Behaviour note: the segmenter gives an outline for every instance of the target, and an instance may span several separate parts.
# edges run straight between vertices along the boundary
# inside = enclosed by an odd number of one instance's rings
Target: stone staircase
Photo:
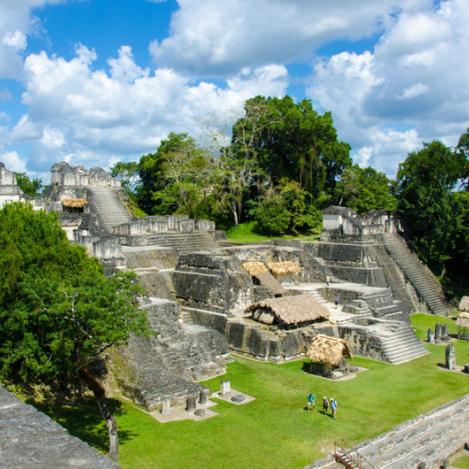
[[[149,235],[147,238],[147,244],[156,245],[164,247],[172,248],[181,253],[200,251],[212,251],[219,248],[217,241],[215,241],[211,233],[202,231],[196,231],[185,233],[175,232],[168,232]]]
[[[427,467],[433,467],[440,463],[463,447],[469,440],[469,393],[463,397],[415,418],[396,427],[390,431],[375,438],[367,441],[349,451],[359,453],[370,465],[362,467],[373,467],[377,469],[415,469],[419,463],[425,463]],[[344,468],[330,457],[309,466],[305,469],[323,469]]]
[[[404,322],[399,322],[393,327],[393,331],[392,333],[381,338],[382,348],[384,354],[390,363],[395,364],[399,364],[407,362],[425,355],[429,352],[417,338],[409,325]]]
[[[109,187],[88,187],[91,194],[91,202],[96,209],[102,222],[103,227],[108,233],[112,233],[112,227],[128,222],[132,217],[119,199],[116,189]]]
[[[434,315],[448,315],[448,307],[440,284],[429,269],[419,260],[415,254],[410,251],[406,243],[400,235],[392,233],[384,233],[382,236],[383,243],[387,250],[406,277],[411,283],[423,301]]]
[[[183,307],[180,309],[180,313],[179,318],[182,322],[182,323],[186,325],[190,325],[195,324],[193,317],[191,312]]]

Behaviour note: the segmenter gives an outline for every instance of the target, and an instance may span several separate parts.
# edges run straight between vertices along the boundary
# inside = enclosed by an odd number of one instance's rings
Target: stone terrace
[[[23,403],[0,385],[0,469],[7,469],[15,468],[28,469],[72,468],[89,469],[117,469],[119,466],[77,438],[70,435],[63,427],[51,420],[48,416],[29,405]]]
[[[353,454],[363,456],[367,462],[363,467],[373,467],[381,469],[407,469],[416,468],[419,463],[425,463],[427,467],[433,467],[463,447],[469,440],[469,393],[462,398],[442,406],[394,428],[390,431],[375,438],[367,441],[349,451]],[[344,467],[334,462],[332,456],[325,460],[319,461],[305,469],[338,469]]]

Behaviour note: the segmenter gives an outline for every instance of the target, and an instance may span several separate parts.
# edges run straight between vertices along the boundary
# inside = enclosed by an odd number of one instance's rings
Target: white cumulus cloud
[[[452,146],[469,125],[469,61],[469,3],[465,0],[446,0],[437,8],[422,12],[404,12],[391,23],[372,52],[368,51],[361,54],[343,53],[317,61],[308,94],[319,106],[332,111],[341,135],[356,148],[355,157],[358,162],[366,161],[390,174],[394,173],[399,162],[405,158],[408,152],[418,148],[423,142],[437,138]]]
[[[297,58],[306,58],[320,45],[337,38],[356,39],[369,36],[378,31],[399,11],[412,11],[431,6],[431,0],[353,0],[353,3],[341,0],[318,1],[304,0],[214,0],[178,0],[179,8],[172,16],[170,36],[161,41],[152,41],[150,50],[157,64],[164,65],[202,75],[235,73],[243,67],[265,65],[271,63],[285,63]]]
[[[256,68],[247,68],[229,79],[221,86],[206,82],[197,82],[169,68],[143,69],[136,64],[129,46],[120,47],[117,58],[108,60],[109,69],[93,69],[96,53],[81,44],[76,50],[76,56],[69,60],[42,52],[28,56],[24,62],[25,91],[22,99],[28,110],[12,129],[13,142],[31,142],[31,151],[28,169],[35,171],[44,171],[56,160],[67,159],[77,163],[107,166],[118,159],[135,158],[146,152],[153,151],[164,137],[171,131],[184,131],[200,138],[209,129],[229,127],[242,113],[244,101],[258,94],[281,96],[285,94],[288,83],[288,74],[284,66],[272,64]]]

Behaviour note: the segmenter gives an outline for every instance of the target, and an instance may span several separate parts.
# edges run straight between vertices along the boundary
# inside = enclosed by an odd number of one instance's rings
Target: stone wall
[[[325,231],[339,231],[343,234],[349,236],[368,236],[383,233],[393,233],[397,232],[399,228],[399,224],[393,213],[382,210],[371,211],[365,214],[359,215],[354,211],[345,207],[334,206],[330,206],[323,211],[323,227]]]
[[[194,220],[190,219],[186,216],[150,216],[145,218],[134,219],[127,223],[117,226],[113,228],[113,234],[120,236],[142,236],[160,233],[174,232],[185,233],[189,233],[195,231],[215,231],[215,223],[208,220]]]
[[[0,162],[0,208],[2,208],[6,203],[24,200],[23,194],[17,185],[16,176],[14,172],[8,170],[2,162]]]
[[[193,307],[240,316],[246,307],[254,302],[253,284],[250,276],[243,269],[239,260],[234,257],[208,253],[181,254],[176,270],[173,275],[173,280],[177,298],[187,305]]]
[[[51,169],[51,184],[63,187],[87,187],[91,186],[100,187],[121,187],[121,182],[114,178],[102,168],[92,168],[88,170],[81,166],[74,167],[65,162],[61,162],[53,165]]]

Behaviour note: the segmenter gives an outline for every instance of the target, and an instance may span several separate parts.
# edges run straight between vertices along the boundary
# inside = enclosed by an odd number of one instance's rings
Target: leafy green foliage
[[[26,196],[33,197],[37,197],[43,186],[41,179],[31,179],[24,173],[16,173],[16,181],[19,187]]]
[[[338,140],[331,113],[320,115],[313,108],[309,99],[295,103],[291,97],[277,98],[267,98],[259,96],[245,102],[245,116],[237,121],[233,128],[232,144],[233,152],[241,159],[253,159],[261,170],[258,176],[267,175],[276,186],[283,177],[298,182],[301,188],[318,197],[321,192],[333,191],[337,178],[345,168],[351,165],[350,146]]]
[[[121,273],[109,278],[105,277],[98,261],[86,255],[84,249],[69,243],[54,214],[33,211],[31,207],[13,203],[5,206],[0,212],[0,334],[0,377],[4,380],[20,383],[61,383],[65,386],[72,386],[78,383],[77,373],[83,369],[87,369],[99,359],[102,352],[112,345],[125,343],[130,332],[147,333],[145,314],[137,309],[136,299],[140,291],[132,274]]]
[[[262,234],[272,235],[297,234],[320,229],[322,221],[322,214],[312,203],[310,194],[300,188],[299,183],[292,181],[282,180],[279,192],[268,195],[261,200],[251,212],[251,214],[256,222],[256,231]]]
[[[133,199],[135,199],[140,183],[138,168],[138,162],[121,162],[116,163],[111,169],[111,175],[117,179],[121,181],[122,186],[129,196]]]
[[[414,247],[422,258],[436,273],[445,272],[448,262],[462,255],[457,246],[457,241],[464,237],[460,230],[466,230],[465,197],[458,195],[455,191],[460,181],[469,176],[469,165],[467,157],[462,151],[453,151],[440,142],[434,141],[426,145],[419,151],[410,153],[407,158],[399,167],[397,181],[398,212]],[[466,256],[462,261],[467,266],[469,260]]]
[[[204,202],[208,195],[209,184],[208,183],[211,171],[211,161],[203,150],[198,147],[193,139],[184,133],[179,134],[172,133],[163,141],[155,153],[143,156],[139,164],[139,173],[142,183],[138,193],[139,204],[145,212],[157,215],[166,215],[175,213],[188,215],[192,218],[196,218],[204,214]]]
[[[351,208],[359,213],[365,213],[371,210],[375,210],[380,209],[390,211],[394,211],[397,206],[397,201],[391,191],[391,181],[382,173],[377,171],[373,168],[369,167],[363,168],[355,165],[345,169],[337,186],[335,196],[339,204]]]

